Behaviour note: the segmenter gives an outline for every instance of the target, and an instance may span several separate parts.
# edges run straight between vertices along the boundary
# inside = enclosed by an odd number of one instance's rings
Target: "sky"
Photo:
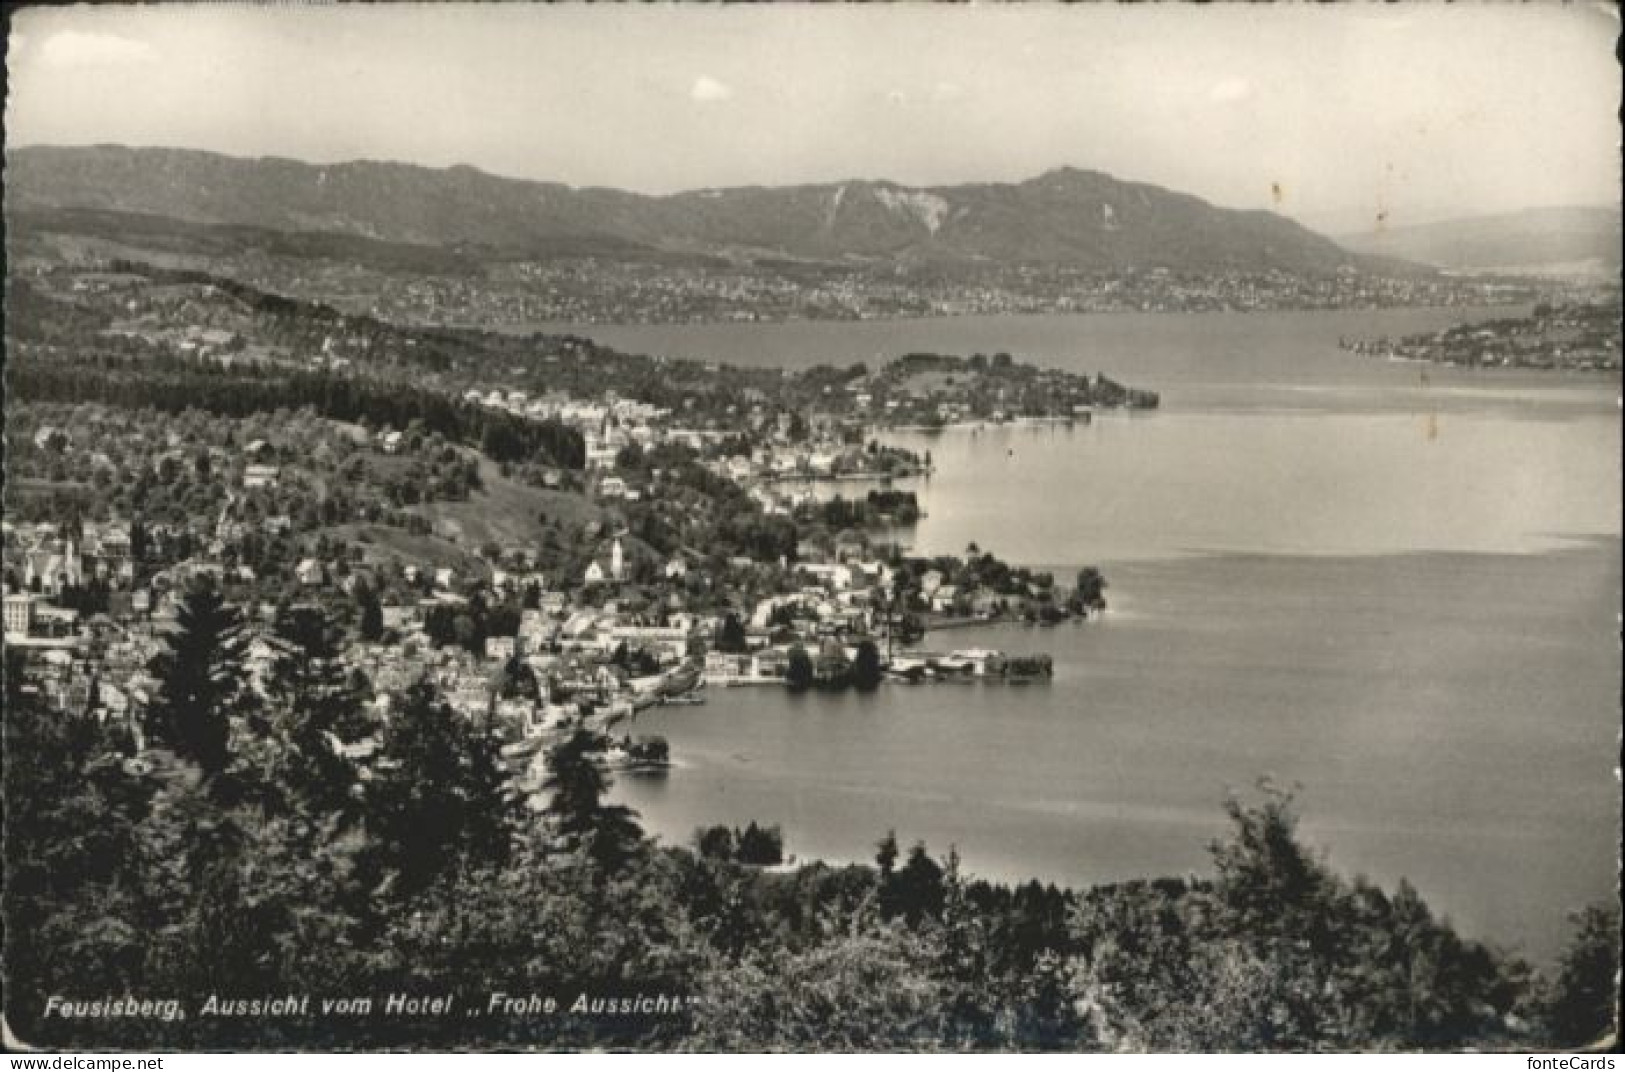
[[[107,143],[174,146],[320,162],[378,158],[438,166],[470,164],[495,174],[660,193],[686,189],[885,178],[908,185],[1020,181],[1065,164],[1185,191],[1228,207],[1273,209],[1335,234],[1466,215],[1562,204],[1619,204],[1619,71],[1613,54],[1619,23],[1611,4],[1480,4],[996,5],[553,6],[469,4],[80,6],[16,11],[8,44],[7,145]]]

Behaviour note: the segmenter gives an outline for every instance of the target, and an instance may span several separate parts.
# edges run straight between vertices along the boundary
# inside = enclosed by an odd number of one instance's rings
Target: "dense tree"
[[[942,1016],[938,987],[923,969],[931,958],[929,939],[909,929],[884,923],[870,909],[855,916],[846,926],[834,926],[823,941],[776,956],[759,953],[703,976],[694,1011],[694,1030],[685,1044],[703,1052],[748,1050],[849,1052],[916,1051],[942,1048]]]
[[[734,836],[732,830],[725,825],[719,824],[697,830],[694,839],[695,850],[704,858],[724,861],[733,859],[735,851]]]
[[[669,764],[670,750],[669,742],[661,735],[649,735],[636,738],[624,737],[621,743],[629,759],[635,763],[652,767],[661,767]]]
[[[1550,1040],[1561,1047],[1591,1046],[1618,1032],[1621,931],[1619,904],[1610,905],[1591,905],[1575,916],[1575,934],[1562,954],[1555,979],[1540,1004],[1539,1015]]]
[[[877,647],[871,639],[863,639],[857,646],[851,677],[853,685],[861,691],[872,691],[880,685],[882,678],[882,671],[880,655]]]
[[[1233,796],[1224,807],[1235,827],[1229,839],[1215,842],[1211,848],[1216,872],[1215,891],[1231,916],[1249,933],[1267,936],[1284,924],[1283,913],[1290,913],[1291,922],[1318,909],[1332,876],[1298,839],[1291,793],[1266,783],[1261,786],[1263,801],[1252,808]]]
[[[736,613],[729,611],[724,617],[718,628],[715,644],[717,651],[728,653],[745,653],[748,649],[745,627]]]
[[[789,649],[786,673],[786,680],[790,690],[800,692],[810,688],[814,681],[815,673],[811,657],[802,645],[796,644]]]
[[[928,917],[935,918],[941,915],[945,893],[943,868],[930,856],[923,842],[917,842],[910,850],[904,863],[880,888],[879,904],[882,915],[886,918],[901,917],[913,926]]]
[[[357,599],[360,609],[358,631],[363,640],[374,643],[382,639],[384,628],[382,610],[377,594],[368,586],[362,585],[357,592]]]
[[[520,657],[516,656],[505,662],[497,673],[493,692],[503,699],[523,699],[533,702],[540,702],[543,698],[542,683],[533,668]]]
[[[147,715],[147,732],[152,742],[172,748],[177,755],[199,765],[207,778],[221,773],[228,764],[233,721],[245,711],[250,701],[241,660],[245,644],[240,613],[210,587],[197,587],[188,592],[178,608],[176,626],[150,668],[160,685]]]
[[[1229,803],[1233,834],[1214,845],[1215,880],[1193,886],[1178,881],[1138,882],[1088,892],[1077,907],[1073,922],[1079,992],[1107,1045],[1164,1050],[1232,1051],[1370,1048],[1388,1042],[1455,1049],[1506,1029],[1503,1018],[1512,1008],[1520,988],[1518,966],[1456,936],[1448,924],[1435,921],[1413,889],[1403,883],[1392,898],[1362,882],[1347,883],[1327,869],[1298,839],[1291,796],[1267,786],[1259,804]]]
[[[896,862],[900,854],[899,847],[894,830],[888,832],[876,845],[876,863],[882,883],[889,881],[893,875]]]
[[[752,820],[738,836],[735,858],[741,863],[759,866],[773,866],[783,862],[783,844],[782,833],[778,827],[760,827]]]
[[[1076,580],[1075,598],[1081,607],[1090,611],[1099,611],[1105,609],[1106,603],[1104,594],[1106,583],[1099,569],[1095,567],[1087,567],[1079,571]]]
[[[0,904],[4,906],[4,963],[8,1025],[19,1038],[43,1042],[54,1036],[42,1010],[48,994],[72,993],[88,979],[100,979],[100,986],[120,988],[139,982],[146,935],[141,928],[141,868],[145,858],[138,827],[150,813],[156,780],[126,767],[130,745],[92,718],[50,710],[41,695],[25,682],[24,658],[18,649],[5,651],[4,714],[5,865]]]
[[[496,462],[544,459],[564,468],[581,469],[585,460],[584,440],[578,431],[556,422],[529,420],[500,411],[472,405],[438,390],[408,382],[347,375],[342,373],[237,364],[230,366],[167,355],[151,355],[138,362],[113,361],[100,365],[65,352],[46,362],[26,354],[8,363],[9,388],[34,402],[98,403],[122,407],[148,406],[174,414],[190,408],[235,418],[278,409],[295,410],[308,406],[325,417],[349,422],[365,417],[380,425],[404,427],[416,420],[451,441],[477,446]],[[198,476],[209,477],[209,463],[197,461]]]
[[[430,683],[422,678],[408,689],[389,717],[365,803],[369,831],[374,839],[372,865],[386,877],[393,875],[400,890],[414,891],[462,866],[501,863],[507,859],[517,811],[493,738],[474,729],[447,706]]]
[[[601,735],[582,726],[549,749],[546,755],[547,777],[542,787],[550,795],[545,814],[559,847],[571,852],[584,852],[608,871],[616,870],[638,846],[643,835],[630,808],[604,802],[610,782],[599,761],[608,741]]]
[[[302,813],[310,817],[348,818],[355,813],[360,792],[355,769],[340,749],[358,743],[377,728],[365,710],[364,681],[353,678],[340,661],[342,632],[325,612],[309,605],[284,609],[274,624],[275,660],[266,684],[268,702],[264,711],[263,764],[266,791],[276,810]]]
[[[835,531],[884,524],[906,525],[915,523],[920,516],[916,492],[888,489],[876,489],[868,492],[863,500],[850,500],[838,495],[827,501],[803,503],[797,510],[798,518],[826,526]]]
[[[930,931],[937,940],[932,972],[943,994],[944,1044],[956,1048],[998,1045],[1009,1025],[1001,1022],[1006,1009],[1001,987],[989,983],[998,978],[988,914],[979,910],[970,900],[967,884],[960,872],[957,854],[951,850],[940,877],[941,899],[940,916]],[[1047,1014],[1053,1018],[1059,1011],[1051,1008]]]

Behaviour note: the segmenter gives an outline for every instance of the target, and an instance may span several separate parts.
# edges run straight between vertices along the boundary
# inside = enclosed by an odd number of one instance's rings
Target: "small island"
[[[1099,373],[1092,376],[1017,362],[1005,351],[989,355],[979,353],[966,357],[927,353],[909,353],[846,386],[855,410],[866,413],[881,426],[934,429],[960,423],[1026,420],[1089,420],[1098,409],[1151,410],[1161,402],[1156,392],[1124,386]]]
[[[637,774],[662,773],[671,767],[669,744],[664,737],[658,735],[633,737],[624,734],[619,740],[612,743],[606,749],[604,757],[606,765],[612,771]]]

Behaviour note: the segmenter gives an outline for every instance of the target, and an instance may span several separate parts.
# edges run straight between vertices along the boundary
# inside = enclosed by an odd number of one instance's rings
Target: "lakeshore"
[[[1032,875],[1076,885],[1198,870],[1221,823],[1214,805],[1266,773],[1301,784],[1305,831],[1333,862],[1390,884],[1404,876],[1471,934],[1500,936],[1538,957],[1551,954],[1565,932],[1567,911],[1611,891],[1617,791],[1609,761],[1617,728],[1619,532],[1617,376],[1432,368],[1430,376],[1341,352],[1336,340],[1359,322],[1338,314],[1262,314],[1249,319],[1199,314],[1177,317],[1002,318],[996,328],[1043,360],[1077,359],[1162,392],[1155,418],[1099,414],[1089,426],[991,424],[886,437],[934,459],[931,478],[894,482],[919,497],[920,521],[877,534],[928,557],[994,539],[1009,560],[1064,575],[1085,555],[1109,577],[1108,610],[1096,621],[1061,629],[942,620],[953,646],[1051,652],[1056,676],[1040,690],[884,686],[873,694],[791,696],[782,689],[710,689],[705,706],[640,715],[639,728],[667,736],[684,769],[615,790],[664,840],[684,844],[701,820],[782,823],[788,852],[837,862],[869,860],[878,816],[902,838],[955,846],[971,872],[1007,880]],[[673,350],[699,339],[721,351],[860,356],[880,335],[899,346],[979,345],[996,329],[970,318],[901,335],[871,324],[823,329],[699,328],[671,332]],[[1455,309],[1379,315],[1364,334],[1436,330],[1463,319]],[[1510,802],[1498,787],[1518,782],[1510,757],[1525,756],[1543,788]]]
[[[1621,578],[1616,538],[1543,553],[1327,557],[1228,555],[1111,564],[1113,604],[1100,621],[1052,631],[1004,625],[955,632],[955,644],[1054,653],[1055,678],[1036,688],[886,684],[873,693],[791,695],[783,688],[707,689],[705,706],[654,709],[638,716],[637,731],[665,736],[683,766],[663,779],[618,782],[614,791],[663,841],[685,845],[701,823],[758,821],[783,825],[787,852],[835,862],[866,862],[887,827],[940,851],[955,846],[970,873],[1001,880],[1041,879],[1077,886],[1199,871],[1206,865],[1205,844],[1224,830],[1217,803],[1265,774],[1299,786],[1306,838],[1340,868],[1390,885],[1405,877],[1470,935],[1494,935],[1539,959],[1550,955],[1566,935],[1566,912],[1613,889],[1612,845],[1619,817],[1613,770],[1618,654],[1610,637]]]

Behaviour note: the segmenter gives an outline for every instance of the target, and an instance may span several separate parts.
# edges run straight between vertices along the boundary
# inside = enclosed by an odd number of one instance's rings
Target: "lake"
[[[936,475],[914,483],[927,518],[898,537],[925,553],[961,553],[968,542],[1066,577],[1086,563],[1105,570],[1112,610],[1100,621],[1051,629],[999,626],[940,634],[932,645],[1051,652],[1057,673],[1049,685],[889,685],[870,697],[791,696],[771,689],[711,690],[706,706],[645,713],[635,730],[669,737],[679,769],[662,778],[621,778],[616,791],[660,837],[683,842],[701,823],[781,823],[789,849],[804,858],[867,860],[888,828],[941,852],[956,846],[968,871],[1001,879],[1039,878],[1076,884],[1206,870],[1208,841],[1224,832],[1223,797],[1266,776],[1298,785],[1304,833],[1338,869],[1392,885],[1404,876],[1467,933],[1548,957],[1566,936],[1566,912],[1613,893],[1620,816],[1615,768],[1621,673],[1620,409],[1618,377],[1472,372],[1375,361],[1338,350],[1337,339],[1433,330],[1479,311],[1419,311],[996,318],[846,323],[573,329],[620,348],[754,364],[872,361],[910,350],[996,352],[1109,376],[1164,392],[1162,412],[1101,416],[1088,426],[1010,425],[888,437],[934,456]]]
[[[1424,379],[1465,399],[1490,392],[1506,402],[1504,387],[1528,389],[1527,405],[1595,402],[1598,379],[1513,371],[1475,372],[1354,357],[1338,349],[1337,341],[1435,331],[1462,320],[1519,315],[1526,307],[1459,309],[1340,310],[1315,312],[990,316],[866,321],[656,325],[531,324],[524,329],[579,334],[626,352],[753,366],[796,368],[864,362],[873,367],[910,350],[961,354],[1007,352],[1026,361],[1090,373],[1101,371],[1118,380],[1164,392],[1165,408],[1324,410],[1381,407],[1414,394]]]

